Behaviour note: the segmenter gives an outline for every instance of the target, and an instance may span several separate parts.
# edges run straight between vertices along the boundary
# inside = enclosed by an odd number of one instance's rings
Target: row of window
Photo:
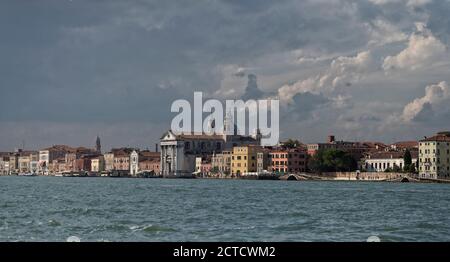
[[[421,163],[435,163],[435,162],[439,164],[440,162],[441,164],[441,162],[440,158],[420,158],[419,161]],[[448,157],[446,162],[449,163],[450,163],[450,157],[449,159]]]
[[[297,158],[297,157],[301,158],[305,158],[305,155],[303,154],[294,153],[286,154],[279,154],[273,153],[275,154],[269,154],[269,158]]]
[[[272,161],[272,165],[274,166],[277,165],[275,166],[282,165],[288,165],[288,161]],[[296,165],[305,165],[305,162],[303,161],[291,161],[291,164]]]
[[[247,160],[247,156],[242,156],[244,157],[240,156],[236,156],[236,160],[243,160],[241,159]],[[252,155],[251,160],[255,160],[255,156],[253,156]],[[232,156],[232,160],[235,160],[235,156]]]
[[[435,154],[437,153],[437,155],[440,155],[440,149],[437,149],[437,152],[436,149],[433,149],[432,153]],[[423,152],[426,154],[431,154],[431,150],[429,149],[425,149]],[[446,150],[447,154],[450,154],[450,150],[448,149]],[[422,154],[422,150],[419,150],[419,153]]]
[[[114,163],[128,163],[129,161],[129,159],[127,158],[121,158],[119,159],[114,159]]]
[[[296,157],[304,158],[304,155],[300,154],[292,154],[294,155],[289,154],[288,156],[286,155],[281,154],[277,154],[272,156],[270,155],[269,154],[269,158],[298,158]],[[238,160],[242,160],[242,156],[236,156],[237,161]],[[247,160],[247,156],[243,156],[243,159],[246,160]],[[255,156],[252,156],[251,159],[254,160],[255,160]],[[235,160],[235,156],[232,156],[232,159]],[[260,159],[262,158],[260,157],[259,157]]]
[[[214,142],[197,142],[197,147],[201,149],[210,149],[214,147],[212,146],[215,146],[215,149],[219,151],[222,149],[222,144],[221,142],[217,142],[214,144]],[[191,149],[191,142],[185,142],[184,146],[186,151]],[[194,148],[196,147],[195,142],[192,142],[192,148]]]
[[[235,163],[234,164],[233,162],[232,167],[247,167],[247,163],[243,163],[243,165],[240,164],[242,163],[236,163],[236,166]],[[255,167],[255,163],[253,163],[252,162],[251,167]]]
[[[392,167],[392,168],[395,167],[395,163],[394,166],[391,166],[391,163],[387,162],[389,163],[383,162],[385,163],[366,163],[366,169],[369,169],[369,166],[372,169],[381,170],[385,170]],[[403,163],[400,163],[399,166],[399,168],[403,168]]]
[[[425,174],[427,173],[422,173],[418,175],[422,178],[436,178],[436,176],[435,175]],[[450,173],[445,173],[447,174],[439,174],[439,177],[449,178],[450,177]]]
[[[426,145],[424,146],[435,145],[436,145],[436,143],[434,142],[422,142],[424,143],[420,143],[420,146]],[[448,141],[447,143],[443,143],[444,145],[447,144],[445,145],[450,146],[450,144]],[[442,143],[438,142],[437,141],[437,145],[442,145],[440,144]]]

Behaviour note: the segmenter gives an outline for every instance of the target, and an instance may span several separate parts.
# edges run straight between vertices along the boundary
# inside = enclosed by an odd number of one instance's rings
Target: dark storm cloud
[[[303,80],[302,73],[292,72],[284,79],[285,67],[271,67],[296,50],[305,50],[307,58],[310,50],[320,54],[355,54],[365,50],[372,36],[367,27],[377,19],[388,21],[407,33],[411,33],[414,23],[424,16],[429,17],[429,26],[439,39],[447,42],[449,23],[448,16],[449,4],[439,0],[412,10],[398,1],[386,6],[367,1],[344,0],[340,1],[249,0],[199,1],[49,1],[1,1],[0,6],[0,115],[1,147],[11,148],[15,142],[4,138],[10,135],[16,137],[11,128],[18,130],[44,123],[52,127],[52,137],[60,141],[74,125],[81,126],[85,123],[91,127],[89,135],[103,132],[107,128],[111,139],[116,135],[125,143],[136,144],[157,140],[160,134],[152,133],[140,140],[125,135],[141,133],[123,131],[124,126],[130,123],[130,129],[153,130],[149,125],[157,125],[159,129],[170,125],[170,103],[177,98],[190,99],[196,90],[212,93],[220,88],[224,77],[218,68],[229,65],[261,67],[260,72],[239,72],[241,78],[253,73],[258,76],[258,85],[264,87],[270,86],[260,79],[275,78],[275,83]],[[284,113],[308,112],[307,116],[318,108],[331,104],[328,98],[317,94],[305,93],[294,97],[295,106]],[[22,133],[29,140],[44,138],[43,128],[35,128],[34,132]],[[309,68],[314,76],[321,73]],[[433,79],[434,83],[446,79]],[[81,136],[70,141],[82,140]]]
[[[124,121],[142,118],[163,121],[166,117],[167,105],[171,100],[191,94],[193,90],[217,89],[220,79],[207,70],[218,63],[237,62],[250,59],[269,52],[294,49],[307,44],[314,39],[324,37],[327,32],[317,33],[323,30],[336,35],[347,28],[343,25],[337,26],[335,17],[308,18],[306,10],[315,7],[312,3],[296,4],[286,0],[275,4],[271,1],[193,1],[176,4],[158,1],[127,2],[119,1],[98,2],[92,1],[54,1],[34,2],[11,1],[2,3],[0,23],[2,35],[0,68],[3,76],[0,81],[2,87],[1,110],[0,120],[26,120],[81,121]],[[347,37],[340,37],[344,44],[332,48],[339,49],[347,45],[346,41],[354,45]],[[39,107],[39,115],[34,112]]]
[[[284,114],[284,121],[292,121],[292,117],[298,121],[302,121],[310,118],[313,111],[331,102],[329,99],[320,94],[315,94],[308,92],[299,93],[294,96],[292,103],[287,106],[286,111],[282,114]]]

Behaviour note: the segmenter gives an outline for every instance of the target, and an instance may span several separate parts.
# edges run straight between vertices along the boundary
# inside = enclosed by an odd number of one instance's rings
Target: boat
[[[35,173],[30,173],[32,172],[28,173],[19,173],[18,176],[37,176],[37,174]]]

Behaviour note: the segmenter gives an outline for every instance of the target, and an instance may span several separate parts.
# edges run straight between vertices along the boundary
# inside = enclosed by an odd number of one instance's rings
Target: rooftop
[[[403,159],[404,155],[404,152],[402,151],[391,151],[393,152],[377,151],[379,152],[375,152],[368,154],[368,159]],[[411,156],[413,159],[418,157],[418,152],[416,151],[411,151]]]
[[[401,142],[397,142],[393,144],[392,145],[399,148],[413,148],[418,147],[418,142],[416,141],[399,141]]]
[[[420,140],[420,142],[450,142],[450,131],[446,131],[444,132],[440,132],[435,135],[431,137]]]

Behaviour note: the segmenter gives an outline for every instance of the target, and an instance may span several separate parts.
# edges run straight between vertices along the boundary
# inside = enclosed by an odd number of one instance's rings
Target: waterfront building
[[[152,172],[155,174],[159,175],[160,173],[160,152],[153,152],[146,150],[144,151],[140,151],[139,154],[139,171],[142,172]]]
[[[195,174],[198,176],[204,176],[202,177],[209,175],[211,172],[212,166],[211,161],[211,157],[207,156],[205,157],[197,157],[196,160]]]
[[[421,178],[442,179],[450,179],[450,132],[440,132],[433,136],[419,141],[419,175]]]
[[[381,146],[381,143],[379,144],[372,142],[361,142],[341,141],[337,141],[333,135],[329,135],[327,143],[323,143],[307,144],[307,151],[308,155],[313,156],[320,150],[330,149],[334,149],[339,150],[346,152],[351,156],[357,161],[359,161],[363,157],[364,153],[369,152],[373,150],[373,146]]]
[[[65,169],[64,171],[68,172],[73,171],[77,171],[76,168],[76,161],[78,158],[76,152],[69,152],[65,154]]]
[[[135,176],[136,176],[139,171],[139,155],[137,151],[135,150],[133,150],[130,155],[130,159],[129,163],[130,169],[130,175]]]
[[[270,157],[269,150],[267,149],[262,149],[262,151],[257,153],[257,173],[260,174],[266,171],[268,171],[268,167],[270,166]]]
[[[237,176],[244,175],[248,173],[257,173],[257,154],[263,150],[261,146],[251,145],[246,146],[239,146],[233,147],[233,150],[231,164],[231,168],[232,174]]]
[[[276,149],[271,151],[269,155],[270,162],[269,171],[280,174],[306,172],[306,158],[307,152],[299,148],[293,149]]]
[[[0,175],[9,175],[9,153],[0,152]]]
[[[64,158],[65,160],[65,155],[70,152],[74,152],[74,149],[68,146],[64,145],[55,145],[53,146],[39,151],[39,170],[42,174],[47,175],[52,172],[49,169],[50,162],[54,164],[53,165],[52,169],[54,170],[55,169],[55,165],[54,160]]]
[[[220,153],[214,153],[211,159],[212,171],[220,173],[224,175],[230,175],[231,173],[231,167],[232,151],[226,150],[225,150]]]
[[[90,171],[95,173],[99,173],[103,171],[104,171],[104,157],[101,155],[98,156],[91,159],[91,169]]]
[[[114,170],[114,153],[110,152],[109,153],[105,153],[104,155],[105,167],[105,171],[110,171]]]
[[[252,136],[245,136],[237,135],[237,127],[232,125],[231,117],[228,114],[224,121],[224,132],[221,134],[215,132],[211,122],[209,128],[212,134],[176,134],[170,130],[163,135],[160,142],[161,152],[161,171],[163,176],[168,177],[192,177],[195,170],[195,161],[197,157],[202,157],[219,153],[225,150],[231,150],[234,146],[253,145],[259,145],[261,140],[261,136],[257,130]]]
[[[76,172],[81,172],[79,171],[88,172],[93,172],[98,173],[96,172],[101,172],[103,168],[103,157],[101,154],[97,154],[93,153],[95,154],[84,154],[77,158],[75,162],[75,169],[71,171]],[[98,159],[98,161],[93,161],[94,159]],[[93,166],[93,164],[95,165],[97,166]]]
[[[195,161],[196,157],[201,157],[205,155],[211,155],[215,152],[221,152],[224,148],[224,141],[221,135],[175,135],[172,131],[168,131],[161,139],[161,172],[164,177],[192,177],[195,170]]]
[[[30,159],[29,155],[22,155],[18,156],[18,165],[19,173],[29,173],[30,171]]]
[[[112,149],[111,153],[112,152],[114,156],[113,166],[113,170],[120,171],[126,171],[126,173],[130,173],[130,157],[131,153],[136,149],[130,148],[119,148],[117,149]]]
[[[38,152],[32,151],[23,151],[21,150],[15,154],[17,157],[18,173],[37,173],[39,165],[38,164],[38,160],[39,156]]]
[[[160,172],[160,160],[159,158],[157,159],[150,159],[140,160],[139,164],[139,168],[140,172],[152,172],[155,174],[159,174]]]
[[[75,164],[75,169],[71,171],[75,172],[86,171],[86,172],[91,170],[91,158],[82,156],[84,157],[76,159]]]
[[[1,159],[0,160],[0,175],[8,175],[10,174],[9,165],[9,158],[5,159],[7,158],[3,158]]]
[[[29,158],[30,159],[29,166],[29,171],[32,173],[37,174],[39,171],[39,152],[35,151],[31,152],[30,151]]]
[[[403,170],[405,165],[404,161],[404,157],[405,151],[388,151],[390,152],[382,151],[377,152],[369,153],[363,161],[363,169],[368,172],[384,172],[389,169],[390,170],[397,170],[395,169]],[[418,151],[410,151],[412,160],[412,164],[416,165],[418,157]]]
[[[62,157],[54,159],[47,165],[48,174],[50,175],[53,175],[57,173],[64,172],[66,168],[65,157]]]
[[[8,163],[9,169],[9,174],[18,174],[19,172],[19,164],[18,158],[19,160],[19,154],[16,152],[12,153],[11,153],[9,157],[9,165]]]

